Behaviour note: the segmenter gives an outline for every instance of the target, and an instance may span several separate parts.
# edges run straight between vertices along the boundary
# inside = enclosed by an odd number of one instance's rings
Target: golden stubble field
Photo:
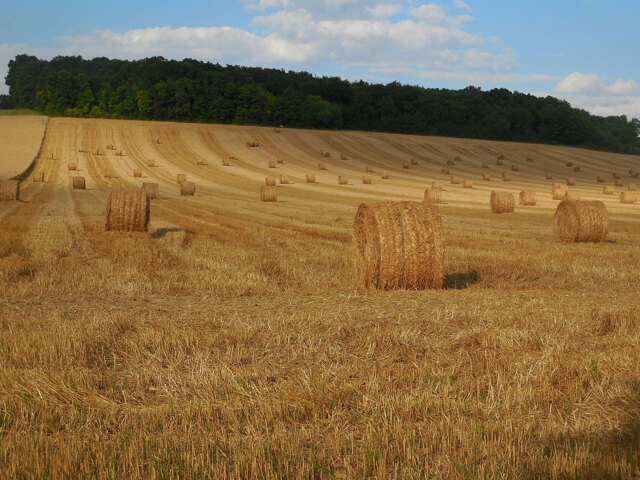
[[[603,195],[599,175],[611,186],[615,172],[628,184],[628,169],[640,170],[640,158],[560,147],[355,132],[324,132],[250,127],[51,118],[35,170],[44,172],[45,183],[22,182],[21,201],[0,203],[0,478],[637,478],[640,474],[640,221],[640,205],[620,205],[618,195]],[[444,181],[441,210],[446,240],[445,289],[436,291],[367,291],[354,281],[351,263],[353,218],[359,204],[387,200],[421,200],[433,180]],[[610,232],[606,244],[560,244],[554,240],[551,183],[571,177],[581,198],[604,200],[610,213]],[[104,232],[106,193],[115,186],[137,186],[146,180],[160,183],[160,198],[152,201],[149,234]],[[518,193],[524,189],[537,191],[538,206],[517,206],[514,214],[492,215],[488,206],[491,189]],[[288,175],[293,183],[277,186],[278,203],[259,202],[259,190],[266,176]],[[458,155],[450,173],[475,182],[473,190],[450,184],[439,170]],[[194,197],[180,197],[176,177],[181,172],[197,185]],[[71,190],[71,177],[84,175],[88,190]],[[372,185],[362,185],[366,164],[372,169]],[[317,184],[305,183],[307,173],[315,174]],[[502,171],[512,174],[509,183],[499,179]],[[338,185],[337,176],[347,176],[349,185]],[[77,162],[78,172],[68,171],[69,162]],[[109,143],[124,154],[105,149]],[[402,166],[413,158],[419,165]]]

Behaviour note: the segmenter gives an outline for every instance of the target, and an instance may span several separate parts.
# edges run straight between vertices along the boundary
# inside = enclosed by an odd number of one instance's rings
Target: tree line
[[[225,66],[189,59],[178,61],[156,57],[133,61],[109,59],[103,57],[86,60],[78,56],[60,56],[48,61],[24,54],[10,61],[6,83],[9,87],[9,96],[0,96],[0,108],[32,108],[50,116],[60,116],[205,122],[329,129],[344,129],[516,141],[577,146],[617,152],[640,154],[640,121],[622,116],[600,117],[572,107],[569,103],[549,96],[543,98],[504,89],[483,90],[474,86],[459,90],[418,87],[394,82],[384,85],[361,81],[353,82],[336,77],[319,77],[309,73],[257,67]]]

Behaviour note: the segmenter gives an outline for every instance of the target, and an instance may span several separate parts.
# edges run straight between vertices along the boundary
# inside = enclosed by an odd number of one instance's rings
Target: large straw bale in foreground
[[[521,191],[519,195],[520,205],[533,206],[537,204],[536,196],[536,192],[532,191]]]
[[[194,182],[189,181],[185,181],[180,184],[180,194],[182,195],[193,196],[195,193],[196,187]]]
[[[354,226],[354,264],[358,280],[363,282],[365,286],[386,290],[401,289],[442,289],[445,255],[445,244],[442,223],[437,205],[431,202],[406,202],[387,202],[370,205],[360,205],[355,217]]]
[[[491,191],[490,204],[492,213],[513,213],[514,211],[515,202],[513,194],[504,192]]]
[[[268,186],[261,186],[260,195],[261,201],[266,202],[276,202],[277,200],[277,192],[276,188]]]
[[[19,182],[16,180],[0,180],[0,201],[10,201],[19,199]]]
[[[144,182],[141,187],[142,192],[151,200],[152,199],[157,199],[159,196],[159,184],[157,183],[148,182]]]
[[[112,230],[130,232],[146,232],[149,219],[149,198],[145,192],[141,189],[117,189],[110,192],[107,199],[105,230],[108,231]]]
[[[608,231],[608,214],[604,203],[600,201],[576,201],[564,200],[558,206],[554,217],[555,225],[555,231],[557,239],[564,243],[579,242],[592,242],[597,243],[605,241]]]
[[[72,188],[75,189],[84,189],[86,188],[85,177],[81,176],[76,176],[72,177]]]
[[[620,195],[620,203],[627,204],[632,204],[636,202],[638,197],[637,196],[637,192],[635,191],[622,191]]]

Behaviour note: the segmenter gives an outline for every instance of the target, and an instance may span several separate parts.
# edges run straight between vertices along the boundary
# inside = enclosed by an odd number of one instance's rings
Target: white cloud
[[[460,0],[454,0],[454,5],[460,9],[468,11],[472,9],[467,5],[467,4]]]
[[[554,89],[555,92],[563,94],[582,94],[595,96],[600,95],[628,95],[636,93],[640,93],[640,87],[635,81],[631,80],[624,81],[619,79],[608,85],[605,82],[601,77],[596,74],[586,74],[578,72],[573,72],[559,82]]]

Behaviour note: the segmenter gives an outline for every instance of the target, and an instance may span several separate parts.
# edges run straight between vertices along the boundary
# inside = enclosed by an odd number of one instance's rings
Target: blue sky
[[[551,94],[600,115],[624,115],[640,118],[640,63],[636,59],[640,44],[637,24],[640,19],[640,2],[628,0],[539,0],[534,2],[455,0],[428,1],[404,0],[245,0],[234,2],[208,1],[122,1],[99,2],[72,0],[55,2],[27,0],[4,5],[0,12],[0,76],[5,77],[7,61],[22,52],[45,58],[61,55],[103,56],[134,59],[157,55],[179,59],[187,57],[228,64],[264,66],[307,71],[317,74],[387,83],[394,80],[431,87],[460,88],[471,85],[487,88],[502,87],[539,95]],[[8,87],[1,85],[0,92],[5,93]]]

